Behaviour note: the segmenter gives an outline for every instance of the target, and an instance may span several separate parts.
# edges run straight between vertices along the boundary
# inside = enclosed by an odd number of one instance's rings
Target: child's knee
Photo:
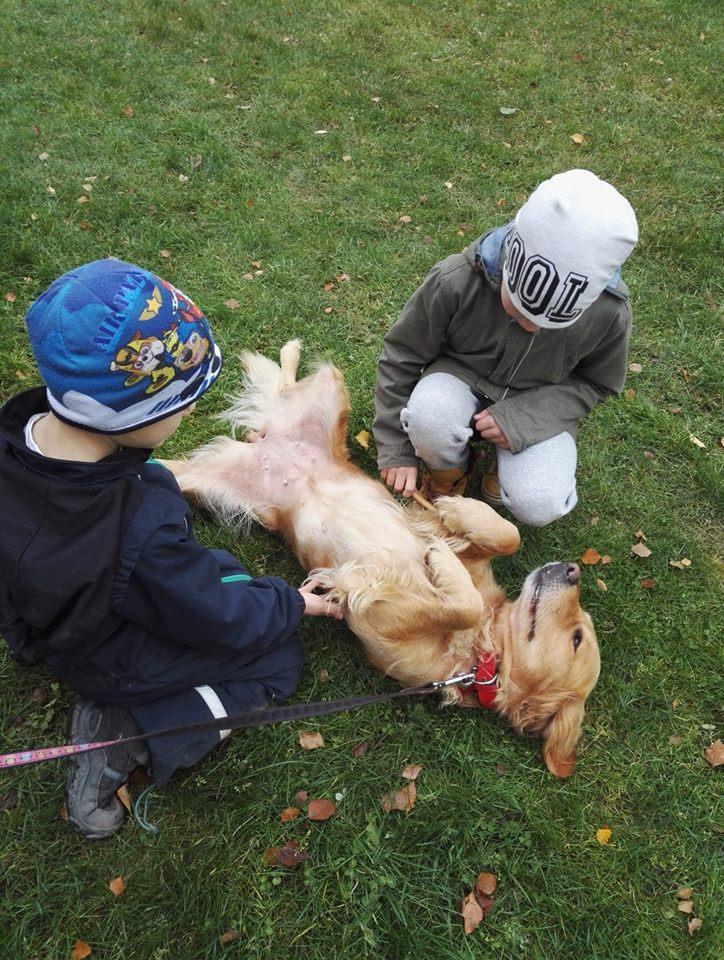
[[[542,490],[533,490],[524,488],[510,491],[501,487],[501,496],[506,507],[520,523],[536,527],[543,527],[566,515],[573,510],[577,502],[577,494],[574,483],[572,490],[567,493],[559,493]]]

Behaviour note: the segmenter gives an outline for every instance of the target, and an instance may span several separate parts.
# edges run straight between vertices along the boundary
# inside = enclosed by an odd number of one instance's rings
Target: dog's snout
[[[575,585],[579,582],[580,576],[580,568],[578,564],[573,563],[568,565],[566,569],[568,579],[570,583]]]

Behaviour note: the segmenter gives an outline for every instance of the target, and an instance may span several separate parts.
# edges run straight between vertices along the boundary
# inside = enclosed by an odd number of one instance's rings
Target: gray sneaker
[[[115,793],[127,780],[133,768],[148,763],[148,752],[144,741],[131,744],[123,744],[70,757],[65,791],[68,819],[74,830],[88,839],[102,839],[117,831],[123,823],[125,809]],[[115,739],[137,735],[139,730],[130,711],[122,707],[98,704],[92,701],[77,699],[71,706],[68,725],[68,743],[82,743]]]

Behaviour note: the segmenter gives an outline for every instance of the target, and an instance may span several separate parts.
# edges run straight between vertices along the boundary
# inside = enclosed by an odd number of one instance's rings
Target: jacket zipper
[[[505,399],[508,393],[513,380],[520,367],[530,351],[532,347],[535,337],[538,334],[531,333],[527,347],[513,370],[503,393],[501,400]]]

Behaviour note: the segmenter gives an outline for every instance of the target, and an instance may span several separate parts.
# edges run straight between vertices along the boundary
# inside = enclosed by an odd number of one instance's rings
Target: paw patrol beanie
[[[518,212],[512,232],[508,237],[503,279],[514,307],[539,326],[556,329],[573,324],[600,295],[613,275],[629,256],[638,240],[638,228],[635,214],[630,204],[613,186],[589,171],[580,169],[558,174],[540,184]]]
[[[106,259],[89,263],[63,274],[30,306],[26,319],[32,349],[47,390],[49,405],[58,418],[77,427],[108,434],[123,433],[152,424],[194,403],[211,385],[220,374],[222,359],[207,321],[197,306],[180,290],[146,270],[120,260]]]

